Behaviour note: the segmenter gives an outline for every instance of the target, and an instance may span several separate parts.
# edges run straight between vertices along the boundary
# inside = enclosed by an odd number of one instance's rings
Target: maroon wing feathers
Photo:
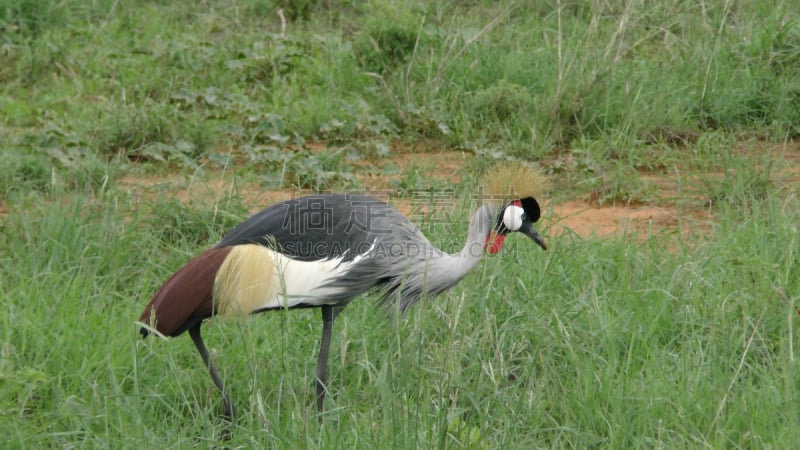
[[[153,325],[157,331],[166,336],[176,336],[182,333],[195,324],[212,314],[213,306],[212,292],[216,274],[232,247],[222,247],[209,249],[190,261],[168,279],[159,289],[146,307],[140,318],[141,322],[149,325]],[[140,332],[145,336],[150,333],[143,327]]]

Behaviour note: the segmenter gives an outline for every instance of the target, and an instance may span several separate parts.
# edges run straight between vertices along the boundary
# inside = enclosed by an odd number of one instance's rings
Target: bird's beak
[[[547,250],[547,246],[543,238],[534,227],[532,223],[528,221],[525,221],[520,228],[519,231],[530,238],[538,245],[544,250]]]

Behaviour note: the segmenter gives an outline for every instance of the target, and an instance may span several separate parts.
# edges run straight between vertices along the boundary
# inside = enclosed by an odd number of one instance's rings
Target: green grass
[[[270,189],[358,189],[359,158],[370,163],[394,155],[398,148],[446,148],[475,153],[458,187],[423,178],[417,164],[387,165],[384,174],[403,196],[428,187],[451,188],[458,199],[471,195],[476,173],[497,158],[513,157],[538,163],[554,176],[553,199],[588,197],[599,203],[638,203],[707,209],[715,218],[709,230],[583,239],[569,234],[553,237],[552,211],[545,207],[541,226],[551,247],[546,253],[515,235],[448,295],[418,304],[405,318],[384,313],[369,296],[354,302],[337,320],[330,366],[331,392],[321,426],[315,413],[313,380],[321,325],[318,311],[275,312],[236,322],[214,320],[203,332],[241,413],[228,447],[319,448],[793,448],[800,439],[800,378],[797,367],[800,296],[800,204],[791,167],[800,134],[800,11],[794,2],[587,2],[387,1],[95,2],[10,0],[0,6],[0,215],[0,448],[212,448],[220,435],[220,398],[188,338],[140,340],[135,322],[148,299],[170,274],[257,207],[239,190],[181,201],[167,188],[136,194],[117,181],[122,177],[177,175],[199,183],[222,174]],[[452,251],[464,239],[466,210],[458,209],[451,224],[421,223],[432,241]],[[684,198],[665,198],[642,172],[676,178]],[[287,22],[283,32],[276,9],[283,6]]]
[[[660,138],[664,133],[681,134],[714,130],[745,130],[777,139],[798,136],[800,86],[800,13],[793,2],[747,5],[731,2],[684,2],[650,7],[590,2],[580,5],[532,1],[519,3],[439,2],[429,4],[373,2],[356,5],[345,2],[307,2],[308,18],[289,22],[282,33],[276,10],[259,2],[205,2],[201,7],[185,2],[131,4],[103,1],[87,6],[73,2],[34,2],[16,0],[6,9],[0,26],[5,62],[0,70],[0,113],[9,136],[1,145],[10,146],[46,136],[57,145],[84,147],[109,157],[120,153],[132,157],[178,149],[194,160],[221,146],[264,142],[260,117],[278,117],[283,125],[283,134],[304,139],[371,139],[397,135],[434,137],[459,148],[502,146],[504,151],[525,158],[541,158],[556,146],[570,146],[575,140],[600,138],[624,146]]]
[[[318,424],[313,405],[313,373],[320,326],[317,311],[273,312],[238,322],[215,321],[205,333],[242,412],[231,445],[330,447],[459,447],[471,438],[470,448],[597,447],[791,447],[798,438],[797,308],[800,283],[797,199],[772,194],[751,204],[745,216],[735,207],[720,210],[720,220],[710,235],[691,235],[669,250],[664,239],[554,239],[546,254],[516,236],[500,256],[487,259],[449,295],[419,305],[406,317],[395,321],[367,297],[350,306],[337,324],[331,364],[332,393],[322,427]],[[3,293],[2,416],[5,447],[80,446],[210,445],[219,434],[219,397],[188,338],[140,341],[134,321],[146,300],[169,273],[208,243],[192,239],[205,232],[212,243],[221,232],[208,216],[207,229],[166,235],[155,232],[197,222],[168,222],[170,203],[136,209],[124,196],[111,194],[91,203],[74,194],[58,194],[51,203],[30,196],[3,221]],[[451,230],[435,229],[431,237],[441,246],[465,232],[459,224]]]

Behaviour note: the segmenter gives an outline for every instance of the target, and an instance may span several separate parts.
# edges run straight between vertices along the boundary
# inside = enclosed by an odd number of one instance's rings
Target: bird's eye
[[[523,212],[521,216],[521,220],[524,221],[527,219],[527,215]]]

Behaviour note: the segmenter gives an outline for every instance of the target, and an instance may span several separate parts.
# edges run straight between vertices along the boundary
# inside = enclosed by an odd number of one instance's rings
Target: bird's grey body
[[[385,303],[395,303],[404,312],[424,295],[437,295],[457,284],[481,258],[486,236],[492,227],[493,209],[485,204],[472,216],[467,242],[461,251],[452,255],[442,252],[427,240],[416,225],[389,204],[374,197],[362,195],[331,194],[308,196],[283,202],[261,211],[235,228],[222,239],[217,248],[247,244],[256,244],[272,248],[291,259],[307,262],[335,260],[347,268],[320,288],[329,288],[324,303],[343,307],[353,299],[373,289],[380,289]]]

